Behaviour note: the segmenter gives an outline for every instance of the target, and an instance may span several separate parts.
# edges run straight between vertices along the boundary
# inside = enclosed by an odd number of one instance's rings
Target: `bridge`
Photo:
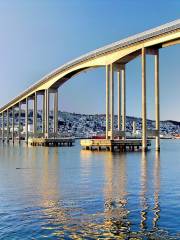
[[[151,130],[151,134],[156,138],[156,150],[160,150],[160,122],[159,83],[159,49],[180,43],[180,19],[149,30],[124,39],[98,49],[84,55],[59,67],[52,72],[45,76],[36,83],[27,89],[4,106],[0,108],[0,114],[2,118],[2,140],[8,142],[10,138],[9,127],[10,129],[9,123],[10,115],[12,118],[12,140],[14,143],[14,110],[18,108],[19,114],[19,142],[21,138],[20,123],[22,105],[25,104],[25,120],[26,124],[25,131],[26,135],[25,138],[27,143],[29,137],[28,128],[28,106],[29,100],[33,100],[33,132],[34,136],[37,136],[37,95],[43,95],[42,120],[42,135],[46,138],[50,138],[49,123],[49,104],[50,94],[54,94],[54,120],[53,133],[55,137],[57,135],[58,119],[58,88],[60,87],[67,81],[76,75],[93,68],[105,67],[106,73],[106,140],[114,140],[115,136],[120,138],[125,141],[126,139],[126,65],[134,59],[140,56],[142,61],[142,134],[142,150],[146,152],[148,143],[147,139],[149,132],[147,128],[146,87],[146,58],[147,54],[153,55],[155,59],[155,114],[156,130]],[[117,73],[118,91],[118,130],[115,131],[114,126],[114,74]],[[7,126],[6,137],[4,128],[5,124],[5,119],[6,118]]]

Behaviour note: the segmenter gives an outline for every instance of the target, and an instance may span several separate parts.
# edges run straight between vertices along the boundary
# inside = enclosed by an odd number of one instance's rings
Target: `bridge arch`
[[[120,116],[119,117],[119,135],[123,135],[125,139],[125,119],[126,115],[125,102],[125,67],[128,62],[139,56],[142,56],[142,146],[145,151],[147,147],[146,109],[146,55],[151,54],[155,56],[155,69],[156,91],[156,129],[153,133],[156,138],[156,148],[159,149],[159,90],[159,49],[165,47],[180,43],[180,19],[158,27],[127,38],[108,45],[91,52],[65,64],[44,77],[21,94],[4,106],[0,108],[0,113],[2,116],[2,122],[4,123],[4,114],[6,111],[8,117],[9,111],[25,102],[26,104],[26,114],[28,111],[28,98],[34,98],[34,124],[36,124],[37,113],[37,94],[43,94],[44,98],[44,109],[43,111],[45,128],[43,133],[48,136],[49,132],[49,93],[52,92],[56,94],[55,101],[55,110],[57,113],[57,102],[58,104],[57,89],[63,84],[74,76],[90,69],[104,66],[106,69],[106,121],[107,123],[106,138],[114,139],[114,89],[114,72],[116,71],[118,75],[119,91],[122,91],[123,107],[122,112],[123,126],[120,130]],[[26,139],[28,139],[28,131],[27,126],[28,120],[26,117]],[[4,141],[4,125],[2,127],[2,138]],[[120,103],[118,113],[120,115],[121,115]],[[54,126],[55,132],[57,131],[57,126]],[[120,83],[122,83],[122,90],[120,87]],[[119,95],[119,103],[120,101],[120,93]],[[57,116],[55,116],[56,120],[57,122]],[[37,129],[35,125],[34,129]]]

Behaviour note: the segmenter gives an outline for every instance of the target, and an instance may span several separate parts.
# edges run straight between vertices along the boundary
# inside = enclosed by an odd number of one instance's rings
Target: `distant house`
[[[33,125],[32,124],[28,124],[28,132],[33,132]],[[27,132],[26,131],[26,128],[25,130],[26,126],[23,126],[23,133]]]

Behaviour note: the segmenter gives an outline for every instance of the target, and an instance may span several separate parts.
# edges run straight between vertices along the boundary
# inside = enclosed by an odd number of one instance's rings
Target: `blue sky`
[[[31,0],[27,1],[23,0],[0,0],[0,75],[1,91],[0,104],[1,106],[9,101],[29,86],[37,81],[44,75],[70,60],[83,54],[102,46],[126,37],[173,20],[180,18],[180,0],[161,0],[157,1],[131,0],[64,0]],[[105,69],[97,69],[80,75],[72,79],[63,85],[59,90],[59,109],[68,111],[86,113],[105,113]],[[180,97],[179,91],[180,87],[180,63],[179,59],[180,53],[180,46],[179,45],[160,50],[160,77],[161,91],[160,95],[161,105],[161,119],[171,119],[180,120],[180,109],[179,105]],[[139,58],[127,65],[127,115],[141,116],[141,64]],[[154,72],[153,57],[148,57],[147,76],[148,95],[147,102],[147,112],[149,118],[154,118]]]

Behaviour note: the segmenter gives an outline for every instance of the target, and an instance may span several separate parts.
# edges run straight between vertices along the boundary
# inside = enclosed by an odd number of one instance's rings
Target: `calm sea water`
[[[161,142],[161,151],[159,155],[153,149],[146,154],[140,152],[122,153],[98,152],[82,151],[77,141],[76,146],[70,148],[66,147],[58,148],[15,146],[0,145],[0,239],[6,240],[21,239],[180,239],[180,140],[166,140]]]

